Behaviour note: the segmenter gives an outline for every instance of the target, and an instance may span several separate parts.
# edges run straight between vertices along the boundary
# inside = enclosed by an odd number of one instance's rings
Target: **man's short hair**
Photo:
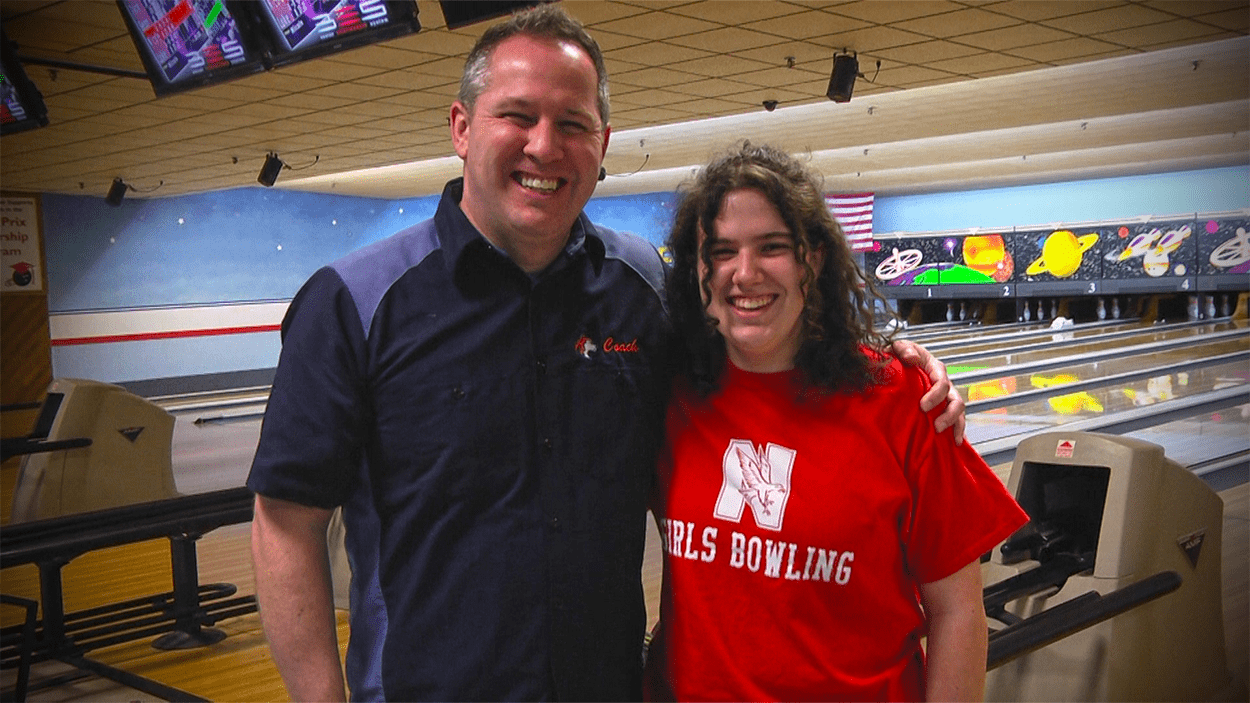
[[[604,127],[608,124],[610,111],[607,73],[602,53],[597,43],[580,22],[557,5],[544,3],[535,7],[515,13],[506,21],[492,26],[480,37],[467,57],[461,80],[457,99],[472,113],[476,99],[487,87],[490,57],[496,46],[506,39],[519,35],[574,42],[584,49],[594,64],[597,76],[597,108]]]

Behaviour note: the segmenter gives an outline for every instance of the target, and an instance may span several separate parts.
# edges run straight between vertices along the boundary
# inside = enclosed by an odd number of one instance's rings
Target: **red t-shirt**
[[[659,491],[653,506],[664,536],[665,562],[660,627],[647,660],[647,696],[653,699],[701,700],[924,700],[924,662],[920,641],[926,630],[917,585],[942,579],[973,562],[1028,520],[998,479],[968,443],[956,447],[951,432],[936,435],[931,422],[939,411],[924,415],[918,402],[929,383],[922,373],[894,362],[887,383],[860,394],[837,394],[818,401],[794,403],[796,372],[753,374],[728,366],[721,389],[707,400],[679,387],[668,410],[668,445],[659,462]]]

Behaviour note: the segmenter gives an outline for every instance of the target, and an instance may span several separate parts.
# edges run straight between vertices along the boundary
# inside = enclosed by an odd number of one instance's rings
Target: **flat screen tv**
[[[47,111],[41,94],[34,84],[30,81],[17,57],[15,49],[6,35],[0,32],[0,136],[48,125]]]
[[[476,23],[501,17],[519,9],[538,5],[543,0],[440,0],[440,6],[448,29],[455,29]]]
[[[155,93],[160,96],[213,84],[265,70],[265,48],[240,25],[232,11],[233,5],[222,0],[116,0],[143,63]]]
[[[247,0],[241,3],[231,2],[230,6],[236,9],[241,19],[245,17],[256,33],[265,37],[269,46],[269,65],[276,67],[370,44],[418,32],[420,28],[416,3],[412,0]]]

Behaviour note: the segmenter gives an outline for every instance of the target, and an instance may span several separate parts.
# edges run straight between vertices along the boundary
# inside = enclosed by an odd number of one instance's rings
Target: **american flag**
[[[826,202],[833,215],[842,227],[846,235],[848,243],[852,251],[868,251],[872,249],[873,213],[874,193],[859,193],[857,194],[834,194],[826,195]]]

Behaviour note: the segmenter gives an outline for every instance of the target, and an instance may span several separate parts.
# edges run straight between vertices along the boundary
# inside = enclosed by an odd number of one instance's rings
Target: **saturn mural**
[[[1042,273],[1048,273],[1058,278],[1067,278],[1077,271],[1081,266],[1085,252],[1098,242],[1098,233],[1088,234],[1078,237],[1069,230],[1057,230],[1047,236],[1042,248],[1042,256],[1030,264],[1026,271],[1026,275],[1033,276]]]

